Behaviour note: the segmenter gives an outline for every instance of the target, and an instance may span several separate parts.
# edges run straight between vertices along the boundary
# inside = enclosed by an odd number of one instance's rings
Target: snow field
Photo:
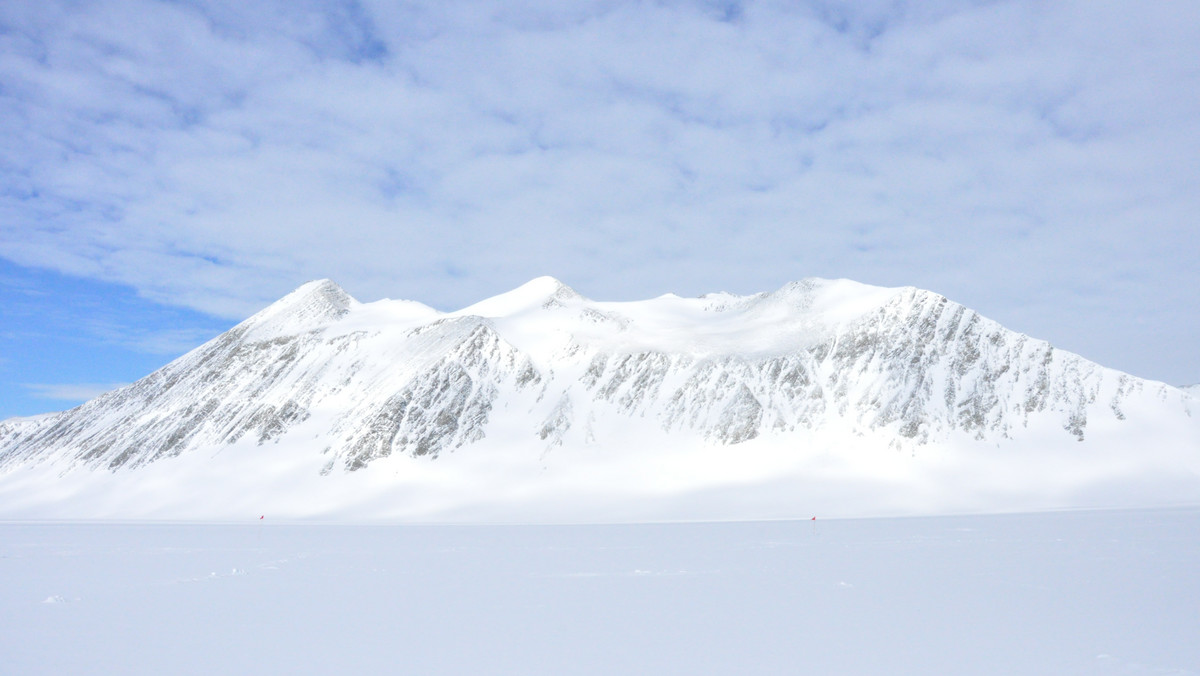
[[[0,523],[0,647],[5,673],[238,674],[418,673],[423,674],[1200,674],[1200,642],[1195,641],[1200,603],[1200,509],[1065,512],[985,516],[623,525],[503,526],[297,525],[257,521],[238,524]]]

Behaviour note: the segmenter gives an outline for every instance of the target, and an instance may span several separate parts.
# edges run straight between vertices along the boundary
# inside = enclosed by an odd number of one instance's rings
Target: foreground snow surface
[[[267,521],[238,525],[0,523],[0,646],[5,673],[246,674],[422,673],[451,674],[1200,674],[1200,508],[915,518],[633,525],[514,526],[280,525]]]

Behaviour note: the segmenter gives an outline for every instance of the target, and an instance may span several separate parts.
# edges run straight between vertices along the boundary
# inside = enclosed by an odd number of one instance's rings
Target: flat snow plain
[[[1200,508],[1161,510],[1088,511],[978,516],[634,525],[462,526],[251,524],[0,523],[0,672],[14,674],[709,674],[1200,674]]]

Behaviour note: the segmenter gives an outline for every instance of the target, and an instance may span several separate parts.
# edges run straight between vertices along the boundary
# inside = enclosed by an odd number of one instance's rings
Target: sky
[[[200,2],[10,0],[0,4],[0,418],[65,409],[120,383],[136,380],[311,279],[333,278],[360,301],[407,297],[449,311],[549,274],[598,301],[765,291],[809,276],[934,290],[1012,328],[1131,374],[1181,385],[1200,382],[1200,160],[1200,3],[1188,1],[726,1]]]

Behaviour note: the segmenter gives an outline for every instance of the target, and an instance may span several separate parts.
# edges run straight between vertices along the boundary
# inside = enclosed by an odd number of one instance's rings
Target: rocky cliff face
[[[1113,371],[1014,332],[936,294],[912,288],[880,289],[843,281],[804,280],[769,294],[741,297],[720,294],[694,299],[667,297],[636,303],[600,303],[587,300],[555,280],[544,278],[456,313],[441,313],[415,303],[388,301],[362,305],[329,280],[309,283],[241,324],[142,380],[58,415],[0,424],[0,469],[47,460],[110,470],[132,469],[169,457],[244,443],[266,444],[303,437],[305,449],[326,455],[325,472],[353,472],[393,453],[428,458],[485,447],[497,415],[520,434],[503,441],[554,449],[592,444],[632,421],[730,447],[755,439],[787,440],[794,433],[838,429],[852,435],[883,431],[892,445],[918,454],[922,446],[959,437],[982,441],[1019,442],[1031,424],[1054,426],[1065,440],[1086,441],[1096,421],[1121,423],[1135,410],[1177,417],[1191,417],[1197,401],[1183,391]]]

